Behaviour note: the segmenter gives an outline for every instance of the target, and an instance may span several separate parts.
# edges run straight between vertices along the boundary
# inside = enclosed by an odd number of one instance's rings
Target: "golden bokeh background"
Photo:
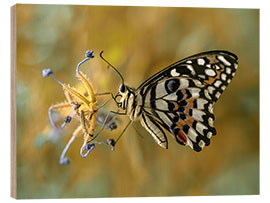
[[[131,197],[201,195],[235,195],[259,193],[259,10],[253,9],[193,8],[131,7],[107,6],[44,5],[28,5],[18,4],[17,9],[17,81],[16,87],[17,107],[17,198],[63,198],[96,197]],[[216,104],[215,109],[217,135],[212,138],[210,146],[198,153],[176,143],[173,138],[168,134],[169,150],[161,149],[139,123],[135,123],[135,127],[143,137],[139,136],[135,129],[130,126],[118,143],[114,152],[104,145],[98,145],[86,159],[80,156],[79,151],[83,141],[82,137],[75,140],[67,154],[71,161],[70,166],[59,165],[60,154],[78,123],[75,119],[62,131],[54,130],[48,121],[48,109],[50,105],[65,100],[62,88],[51,78],[42,78],[41,70],[49,66],[60,81],[76,86],[80,83],[75,76],[75,69],[88,49],[93,50],[96,57],[82,66],[81,70],[89,77],[97,92],[117,92],[121,80],[113,71],[106,69],[106,64],[98,57],[99,51],[104,50],[104,57],[112,63],[123,75],[127,84],[133,87],[137,87],[153,74],[182,58],[207,50],[222,49],[235,53],[239,58],[239,67],[233,80]],[[117,138],[129,120],[128,116],[120,116],[118,129],[112,132],[104,130],[99,139]],[[115,104],[111,101],[106,110],[116,110]],[[109,98],[98,97],[98,104]]]

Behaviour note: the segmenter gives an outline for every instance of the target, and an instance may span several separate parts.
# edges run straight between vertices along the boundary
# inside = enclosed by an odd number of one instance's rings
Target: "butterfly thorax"
[[[141,116],[141,112],[142,100],[141,96],[135,92],[135,89],[128,87],[124,93],[120,92],[119,93],[121,96],[120,103],[121,103],[120,107],[124,110],[126,110],[127,115],[129,115],[131,120],[134,121],[135,121],[139,120]]]

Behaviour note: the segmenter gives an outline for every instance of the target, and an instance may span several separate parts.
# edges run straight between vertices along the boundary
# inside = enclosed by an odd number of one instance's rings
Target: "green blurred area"
[[[17,177],[17,190],[18,198],[68,198],[91,197],[176,196],[187,195],[236,195],[259,194],[259,10],[249,9],[181,8],[89,6],[28,5],[18,4],[17,9]],[[76,139],[67,154],[71,161],[70,166],[63,166],[58,163],[61,152],[79,122],[74,121],[61,132],[53,130],[48,121],[48,106],[65,100],[62,88],[51,78],[42,78],[42,68],[50,67],[60,81],[76,86],[79,82],[75,76],[75,67],[84,58],[84,54],[87,49],[94,50],[96,57],[83,65],[81,69],[89,78],[94,86],[96,92],[117,92],[120,82],[119,76],[106,68],[106,64],[98,57],[99,51],[104,50],[104,57],[112,63],[123,75],[127,84],[136,87],[153,74],[182,58],[207,50],[222,49],[235,53],[239,58],[239,67],[233,80],[215,106],[217,136],[212,138],[211,145],[199,153],[175,143],[174,138],[168,135],[169,150],[161,149],[146,131],[136,122],[135,127],[143,137],[139,136],[131,126],[121,138],[113,153],[107,146],[99,145],[85,160],[79,153],[83,138]],[[104,139],[118,137],[128,120],[128,116],[123,116],[117,130],[111,132],[104,130],[100,137]],[[112,101],[106,108],[117,110]],[[108,97],[97,99],[101,105]]]

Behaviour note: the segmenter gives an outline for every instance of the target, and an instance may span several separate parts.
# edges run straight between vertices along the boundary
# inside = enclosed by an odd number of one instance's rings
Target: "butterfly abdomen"
[[[140,119],[142,111],[141,107],[142,105],[142,100],[140,95],[135,93],[136,92],[132,91],[134,90],[129,88],[127,95],[125,99],[126,100],[125,105],[126,105],[125,107],[127,111],[127,115],[129,115],[131,120],[134,121],[136,121]]]

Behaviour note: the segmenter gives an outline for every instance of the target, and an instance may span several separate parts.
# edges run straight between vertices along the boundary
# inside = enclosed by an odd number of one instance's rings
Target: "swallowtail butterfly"
[[[119,96],[120,98],[117,103],[120,108],[125,110],[125,114],[129,115],[131,122],[140,120],[142,125],[152,136],[158,145],[164,148],[168,148],[168,141],[163,129],[168,131],[176,140],[179,144],[188,146],[198,152],[210,144],[210,138],[217,133],[214,124],[215,117],[213,111],[214,105],[223,92],[231,81],[237,69],[237,56],[227,51],[216,50],[201,53],[188,57],[173,64],[155,74],[144,82],[136,89],[130,87],[125,84],[123,78],[119,72],[112,66],[119,74],[122,79],[118,94],[114,97],[116,101]]]

